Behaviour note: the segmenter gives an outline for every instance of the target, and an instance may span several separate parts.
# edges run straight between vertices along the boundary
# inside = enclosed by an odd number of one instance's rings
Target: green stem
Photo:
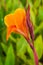
[[[15,43],[16,43],[16,39],[11,36],[13,35],[10,35],[10,39]]]

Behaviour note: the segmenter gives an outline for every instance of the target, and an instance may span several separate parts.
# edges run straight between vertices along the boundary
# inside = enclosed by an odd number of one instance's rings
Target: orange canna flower
[[[26,13],[24,9],[19,8],[17,9],[16,9],[14,13],[6,15],[4,19],[5,24],[7,27],[7,41],[9,37],[12,32],[14,32],[22,34],[24,36],[26,37],[24,38],[28,38],[28,32],[29,34],[27,25],[26,20]]]
[[[34,31],[33,33],[34,30],[32,24],[30,20],[30,17],[29,6],[27,12],[23,9],[20,8],[16,9],[14,13],[10,14],[9,14],[6,16],[5,16],[4,20],[5,24],[7,27],[7,39],[6,37],[7,41],[9,37],[12,32],[20,33],[21,34],[25,37],[29,44],[32,50],[33,50],[34,56],[35,61],[36,65],[38,65],[38,57],[35,49],[33,44],[32,44],[28,35],[30,32],[30,36],[33,42],[34,40]],[[29,28],[29,32],[28,30]]]

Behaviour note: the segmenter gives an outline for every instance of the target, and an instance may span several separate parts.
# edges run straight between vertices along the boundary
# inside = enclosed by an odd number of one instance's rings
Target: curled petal
[[[7,34],[6,39],[7,41],[11,33],[15,31],[16,33],[17,29],[16,26],[9,26],[11,27],[7,27]]]

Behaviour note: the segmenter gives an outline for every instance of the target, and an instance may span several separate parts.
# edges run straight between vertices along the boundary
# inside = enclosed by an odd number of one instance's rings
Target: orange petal
[[[25,15],[26,17],[26,13],[24,9],[19,8],[17,9],[16,9],[14,13],[6,15],[4,19],[4,21],[7,27],[12,25],[16,25],[18,27],[22,22]]]
[[[16,26],[9,26],[11,27],[7,27],[7,34],[6,39],[7,41],[11,33],[15,31],[16,33],[17,29]]]
[[[26,13],[24,9],[19,9],[21,8],[17,9],[14,13],[15,24],[18,29],[26,35],[24,36],[28,36],[28,30],[26,24]]]
[[[14,19],[14,18],[13,14],[9,14],[5,16],[4,21],[4,22],[7,27],[11,26],[15,24]]]
[[[24,18],[26,18],[26,13],[24,9],[19,8],[17,9],[16,9],[14,13],[14,17],[15,21],[14,21],[17,27],[19,28],[20,25],[24,23],[23,22]]]

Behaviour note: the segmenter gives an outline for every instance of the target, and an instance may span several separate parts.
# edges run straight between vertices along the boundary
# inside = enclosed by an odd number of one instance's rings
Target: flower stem
[[[40,65],[38,63],[38,56],[36,52],[35,47],[33,51],[34,55],[35,63],[36,65]]]
[[[34,55],[35,65],[39,65],[38,60],[38,56],[33,44],[30,42],[30,39],[27,39],[28,42],[32,50]]]

